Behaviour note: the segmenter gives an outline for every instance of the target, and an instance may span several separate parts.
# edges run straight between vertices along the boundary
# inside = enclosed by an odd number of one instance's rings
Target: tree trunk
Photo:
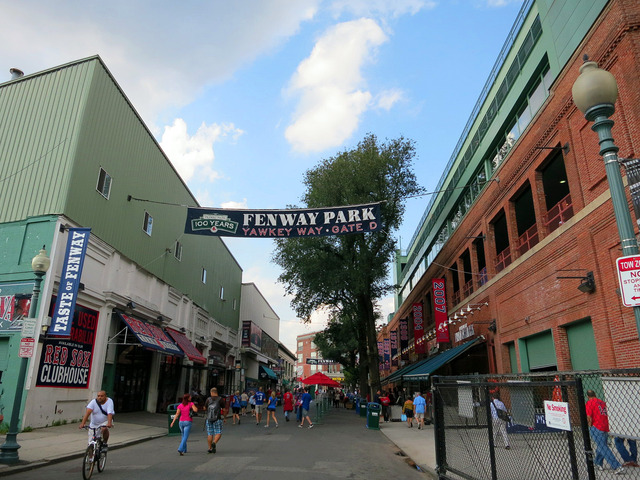
[[[373,303],[370,296],[365,295],[359,296],[359,305],[363,322],[365,326],[367,339],[367,363],[369,367],[370,398],[373,398],[373,394],[380,388],[379,363],[377,343],[377,337],[375,323],[375,317]]]

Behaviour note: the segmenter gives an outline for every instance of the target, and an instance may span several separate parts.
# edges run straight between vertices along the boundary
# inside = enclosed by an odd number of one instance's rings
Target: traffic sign
[[[621,292],[623,305],[629,307],[640,306],[640,255],[630,255],[632,256],[619,257],[616,261],[618,276]]]
[[[35,339],[31,338],[22,338],[20,343],[19,352],[19,358],[29,358],[33,357],[34,350],[35,344]]]

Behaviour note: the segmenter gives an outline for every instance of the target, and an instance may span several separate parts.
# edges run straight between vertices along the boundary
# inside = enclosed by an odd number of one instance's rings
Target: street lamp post
[[[19,462],[18,450],[20,446],[17,441],[20,411],[28,362],[28,358],[21,358],[19,371],[8,433],[4,444],[0,446],[0,463],[5,464],[14,464]],[[30,305],[29,314],[29,318],[37,318],[38,304],[41,283],[44,276],[48,270],[50,265],[50,260],[43,246],[39,253],[32,260],[32,269],[35,275],[35,280]]]
[[[587,55],[584,55],[584,63],[580,68],[580,74],[572,88],[573,99],[576,106],[585,116],[587,120],[593,122],[592,130],[597,133],[599,138],[600,152],[603,158],[611,195],[612,202],[622,248],[623,256],[635,255],[639,253],[638,244],[628,206],[617,153],[619,149],[613,141],[612,132],[613,121],[609,117],[615,112],[615,105],[618,95],[618,86],[615,78],[610,72],[598,68],[597,62],[589,61]],[[640,334],[640,307],[633,307],[637,330]]]

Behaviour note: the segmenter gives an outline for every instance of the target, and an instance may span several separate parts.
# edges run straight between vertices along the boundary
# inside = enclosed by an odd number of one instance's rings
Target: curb
[[[84,452],[79,452],[77,453],[69,454],[52,459],[46,460],[40,460],[32,462],[19,463],[15,465],[6,465],[6,468],[0,465],[0,476],[5,476],[32,470],[54,464],[78,458],[81,458]],[[147,437],[125,441],[109,446],[109,451],[115,450],[162,437],[167,436],[167,433],[155,434]]]

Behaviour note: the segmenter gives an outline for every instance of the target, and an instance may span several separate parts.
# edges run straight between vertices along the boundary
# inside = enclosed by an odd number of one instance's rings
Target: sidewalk
[[[87,445],[87,433],[78,429],[79,423],[38,429],[31,432],[20,433],[18,437],[20,462],[15,465],[0,464],[0,477],[44,466],[48,464],[81,457]],[[433,426],[426,426],[424,430],[418,430],[416,426],[408,428],[405,422],[380,423],[380,431],[422,471],[435,478],[435,450]],[[156,414],[143,412],[117,414],[109,445],[111,450],[167,435],[167,414]],[[4,443],[5,436],[0,434],[0,444]],[[194,422],[203,422],[202,417],[197,417]],[[356,416],[355,411],[348,411],[350,415]],[[363,425],[366,419],[361,418]],[[331,410],[327,415],[333,415]]]

